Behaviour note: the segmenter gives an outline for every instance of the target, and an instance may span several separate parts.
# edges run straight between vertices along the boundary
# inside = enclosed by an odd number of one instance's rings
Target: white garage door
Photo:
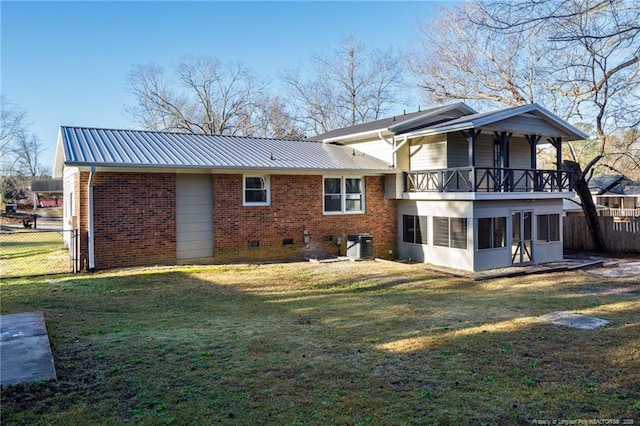
[[[177,260],[205,258],[213,256],[213,215],[211,175],[198,175],[178,174],[176,180],[176,214]]]

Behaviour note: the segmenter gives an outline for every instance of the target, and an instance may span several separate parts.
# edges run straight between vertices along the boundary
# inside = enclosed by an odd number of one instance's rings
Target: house
[[[386,176],[386,196],[397,201],[398,257],[472,271],[561,260],[563,256],[562,233],[563,198],[573,196],[569,173],[562,170],[561,142],[584,139],[588,136],[537,104],[533,104],[484,113],[479,113],[460,103],[329,132],[315,137],[325,143],[341,144],[393,164],[397,172]],[[556,169],[543,171],[537,167],[536,156],[537,144],[549,143],[556,149]]]
[[[62,205],[63,184],[62,179],[48,179],[44,180],[34,180],[29,188],[32,196],[34,209],[37,207],[58,207]]]
[[[64,229],[77,229],[81,267],[86,269],[181,263],[285,260],[346,254],[348,235],[370,233],[374,238],[374,256],[387,258],[396,256],[396,202],[384,196],[385,175],[393,171],[387,162],[342,146],[313,141],[283,140],[160,132],[67,127],[60,127],[54,169],[55,176],[64,178]]]
[[[304,141],[143,131],[60,127],[54,172],[64,182],[64,217],[66,229],[78,229],[81,264],[87,269],[176,263],[281,260],[345,254],[354,235],[371,234],[376,258],[405,258],[472,271],[562,259],[562,198],[573,195],[568,173],[561,170],[561,142],[586,138],[585,134],[536,104],[482,113],[460,103],[335,130]],[[557,168],[552,171],[536,168],[536,146],[548,142],[557,148]]]
[[[589,187],[595,203],[601,216],[611,216],[619,218],[633,218],[640,217],[640,182],[635,182],[621,174],[611,174],[607,175],[597,175],[592,177],[589,182]]]

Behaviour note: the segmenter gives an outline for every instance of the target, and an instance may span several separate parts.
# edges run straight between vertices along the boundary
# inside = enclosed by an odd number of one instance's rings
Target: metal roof
[[[60,130],[58,144],[62,145],[64,166],[156,167],[231,169],[265,169],[288,170],[354,171],[382,173],[393,171],[389,164],[348,147],[339,146],[304,140],[287,140],[245,137],[130,130],[104,129],[62,126]],[[56,157],[55,172],[61,172],[62,162]]]

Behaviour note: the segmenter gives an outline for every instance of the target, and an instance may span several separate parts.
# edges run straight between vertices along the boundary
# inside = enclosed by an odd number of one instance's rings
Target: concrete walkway
[[[23,313],[0,315],[0,385],[6,385],[52,379],[57,379],[50,345],[42,312]]]

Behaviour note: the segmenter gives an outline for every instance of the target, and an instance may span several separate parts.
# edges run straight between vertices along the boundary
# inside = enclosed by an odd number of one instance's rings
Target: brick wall
[[[130,266],[172,264],[176,263],[175,188],[175,175],[167,173],[98,173],[94,177],[93,191],[94,203],[94,244],[95,264],[97,269]],[[84,217],[81,221],[83,230],[86,230],[87,221]],[[81,235],[81,249],[87,246],[82,244]],[[80,234],[86,236],[86,231]]]
[[[396,201],[384,199],[384,177],[365,177],[365,214],[323,215],[323,176],[292,175],[274,175],[270,176],[271,188],[271,206],[243,206],[242,175],[213,175],[214,197],[214,256],[217,261],[278,260],[322,257],[326,254],[345,254],[347,235],[357,233],[371,233],[374,239],[374,253],[376,257],[389,258],[396,255]],[[304,229],[309,234],[309,244],[304,244]],[[342,245],[338,248],[335,237],[342,238]],[[250,247],[250,242],[258,242],[260,247]],[[293,240],[293,244],[282,244],[285,239]]]
[[[396,201],[384,199],[384,177],[365,177],[366,214],[323,215],[322,176],[271,175],[271,205],[262,207],[243,206],[242,175],[212,175],[214,235],[214,262],[244,262],[322,257],[326,254],[345,254],[347,235],[357,233],[369,233],[373,235],[375,257],[390,258],[396,256]],[[97,172],[94,178],[94,200],[95,264],[98,269],[117,267],[176,263],[176,212],[175,175],[167,173],[111,173]],[[74,195],[78,200],[74,204],[80,230],[81,267],[86,269],[88,256],[87,235],[87,191],[88,173],[77,174]],[[304,229],[310,238],[309,244],[303,244]],[[337,236],[343,240],[340,248],[336,243]],[[250,247],[250,242],[258,242],[259,247]],[[283,244],[283,240],[290,240],[291,244]]]

